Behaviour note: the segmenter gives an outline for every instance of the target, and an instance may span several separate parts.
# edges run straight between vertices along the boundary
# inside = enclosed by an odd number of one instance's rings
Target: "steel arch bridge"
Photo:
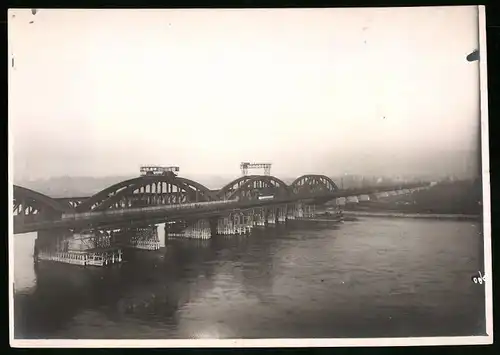
[[[208,188],[201,184],[188,179],[168,174],[170,175],[150,176],[144,176],[123,181],[107,188],[94,195],[76,207],[76,212],[99,211],[110,209],[121,209],[131,207],[139,207],[168,205],[198,202],[207,202],[216,200],[218,198]]]
[[[283,181],[273,176],[265,175],[252,175],[248,176],[243,176],[234,180],[226,185],[217,192],[217,198],[221,200],[226,200],[238,198],[241,200],[247,200],[258,199],[259,196],[266,195],[272,195],[276,197],[283,197],[289,195],[289,188]]]
[[[203,185],[195,181],[169,174],[157,176],[143,176],[123,181],[109,187],[88,198],[53,198],[29,189],[14,185],[14,198],[13,205],[14,215],[56,215],[69,212],[79,212],[100,211],[108,209],[123,209],[127,208],[166,205],[234,199],[238,198],[243,201],[255,200],[262,196],[272,196],[276,198],[296,196],[313,197],[327,194],[338,190],[337,186],[329,177],[322,175],[305,175],[298,178],[290,185],[273,176],[263,175],[242,176],[229,183],[218,191],[212,191]]]
[[[64,197],[60,198],[55,198],[56,201],[66,206],[68,204],[71,209],[76,209],[80,204],[89,198],[90,197]]]
[[[338,191],[339,189],[338,187],[332,179],[324,175],[303,175],[295,180],[290,186],[291,192],[297,195],[318,195],[332,193]]]
[[[216,195],[217,199],[222,200],[226,199],[234,192],[240,188],[243,184],[251,179],[259,175],[246,175],[248,176],[243,176],[232,181],[227,184],[219,190],[216,193]]]
[[[63,213],[71,211],[72,209],[70,205],[62,203],[50,197],[35,191],[17,185],[13,185],[13,210],[14,216],[22,216],[37,215],[52,216],[59,215]]]

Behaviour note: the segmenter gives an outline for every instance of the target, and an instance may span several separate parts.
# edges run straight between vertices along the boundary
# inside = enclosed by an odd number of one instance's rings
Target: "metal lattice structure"
[[[264,175],[269,176],[270,176],[271,169],[272,165],[271,163],[255,163],[243,162],[240,164],[240,168],[243,176],[249,175],[248,174],[248,170],[251,169],[264,169]]]
[[[272,196],[276,198],[289,196],[290,191],[287,185],[281,180],[272,176],[259,175],[257,176],[243,177],[235,180],[230,188],[226,188],[224,193],[220,197],[230,200],[238,198],[241,201],[256,200],[263,196]]]
[[[108,209],[117,209],[152,206],[169,205],[198,202],[206,202],[216,200],[216,196],[206,187],[194,181],[176,176],[173,174],[153,176],[144,176],[124,181],[103,190],[82,203],[77,208],[77,212],[96,211],[100,211]]]
[[[70,209],[75,209],[82,203],[88,199],[90,198],[88,197],[70,197],[66,198],[53,198],[62,205],[69,206]]]
[[[189,204],[185,209],[187,218],[198,221],[205,210],[204,206],[215,206],[212,212],[220,213],[233,212],[243,209],[265,209],[270,208],[279,211],[278,205],[285,203],[299,203],[312,205],[325,203],[334,198],[364,195],[379,192],[416,188],[425,188],[428,184],[423,182],[396,186],[374,186],[340,191],[335,183],[329,178],[323,175],[305,175],[298,178],[289,186],[276,177],[264,175],[243,176],[233,181],[217,191],[212,191],[198,183],[169,173],[161,176],[145,176],[123,181],[107,188],[88,198],[71,198],[55,199],[25,188],[14,186],[13,208],[14,212],[14,233],[41,232],[55,228],[68,228],[74,230],[85,228],[101,230],[117,229],[136,226],[141,227],[151,211],[176,210],[179,204]],[[167,208],[141,208],[150,206],[172,206]],[[159,216],[152,216],[154,221]],[[261,218],[255,223],[262,223]],[[200,202],[211,202],[206,205]],[[84,213],[95,211],[98,213]]]
[[[215,193],[199,183],[169,173],[163,175],[143,176],[123,181],[107,188],[90,197],[53,198],[25,188],[14,186],[14,213],[27,215],[38,214],[43,210],[49,213],[82,212],[152,206],[235,199],[249,200],[258,199],[263,196],[273,196],[278,197],[287,196],[291,194],[316,196],[337,191],[338,187],[331,179],[323,175],[305,175],[298,178],[288,187],[281,179],[267,175],[246,175],[232,181]]]
[[[253,175],[249,176],[243,176],[234,180],[230,182],[219,190],[218,190],[216,195],[218,200],[225,200],[235,191],[239,188],[246,182],[252,179],[253,178],[259,176],[257,175]]]
[[[141,176],[160,175],[165,175],[169,173],[175,174],[179,172],[180,168],[177,166],[172,166],[166,167],[153,165],[150,165],[146,166],[141,166],[140,169]]]
[[[299,195],[318,195],[331,193],[339,190],[339,189],[333,180],[326,176],[322,175],[305,175],[296,179],[290,186],[292,193]]]
[[[13,210],[14,216],[42,215],[42,214],[47,216],[60,214],[71,210],[70,206],[63,204],[52,198],[40,193],[20,186],[14,185],[13,188]]]

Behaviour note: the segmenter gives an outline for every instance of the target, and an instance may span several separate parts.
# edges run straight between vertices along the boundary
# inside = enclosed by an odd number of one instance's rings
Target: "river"
[[[483,239],[479,222],[383,218],[368,217],[334,226],[308,226],[262,230],[248,237],[220,237],[207,241],[192,241],[168,240],[166,246],[155,252],[138,251],[127,255],[127,262],[107,268],[88,268],[44,262],[35,268],[32,259],[35,234],[15,235],[15,263],[14,329],[16,338],[47,339],[100,339],[245,338],[335,338],[485,335],[484,287],[472,282],[470,277],[483,269]]]

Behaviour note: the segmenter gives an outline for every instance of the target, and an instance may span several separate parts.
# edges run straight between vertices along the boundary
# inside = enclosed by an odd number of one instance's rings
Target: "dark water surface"
[[[66,338],[75,339],[138,338],[162,339],[177,338],[299,338],[445,336],[485,335],[484,287],[473,283],[470,276],[483,269],[483,242],[480,223],[407,219],[365,218],[333,227],[282,228],[260,231],[249,237],[218,238],[208,241],[167,241],[165,248],[155,252],[136,252],[126,255],[128,262],[108,268],[85,268],[44,262],[35,268],[32,259],[34,235],[15,235],[15,338]]]

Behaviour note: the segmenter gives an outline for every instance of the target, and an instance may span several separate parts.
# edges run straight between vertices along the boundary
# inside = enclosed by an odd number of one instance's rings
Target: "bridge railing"
[[[62,220],[66,220],[89,219],[94,217],[103,216],[124,215],[129,214],[149,212],[160,211],[179,211],[191,209],[201,208],[209,206],[233,204],[239,201],[236,199],[234,200],[215,201],[181,204],[171,205],[167,205],[144,207],[137,208],[117,209],[112,209],[101,211],[88,212],[78,213],[66,213],[62,215]]]

